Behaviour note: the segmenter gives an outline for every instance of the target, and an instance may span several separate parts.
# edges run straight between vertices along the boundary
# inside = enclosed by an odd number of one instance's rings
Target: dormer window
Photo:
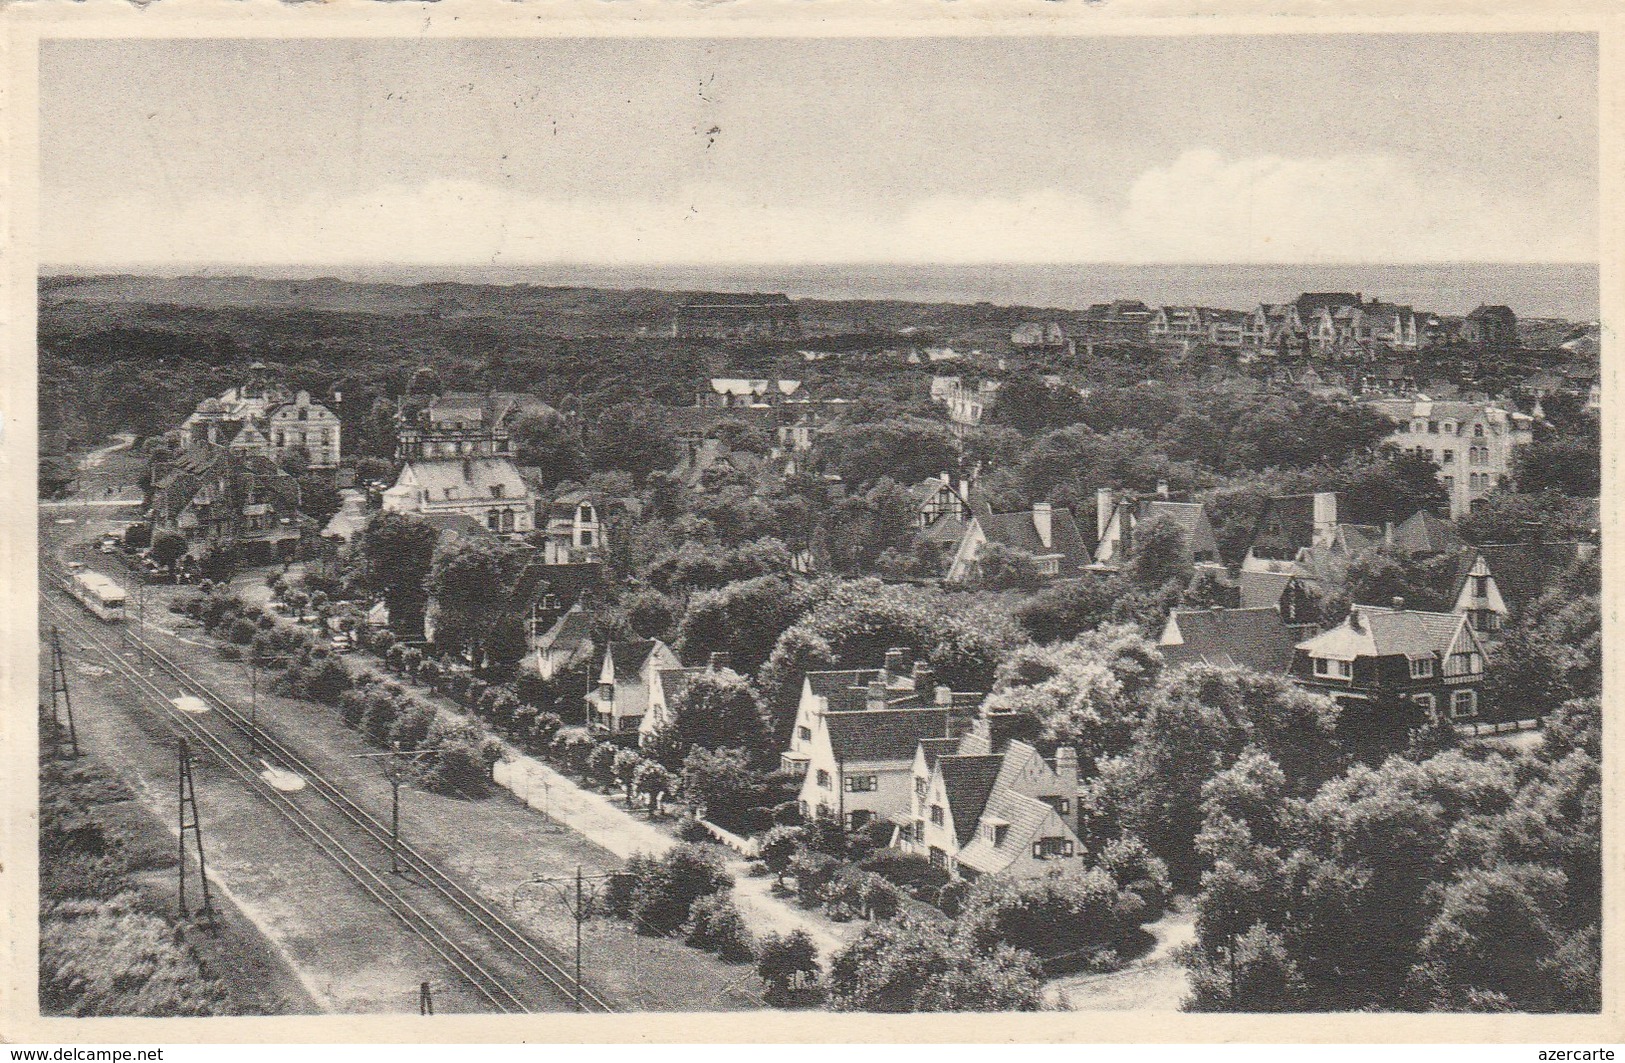
[[[1433,657],[1413,659],[1409,662],[1411,679],[1423,679],[1433,677],[1435,670]]]
[[[504,485],[500,484],[490,484],[490,491],[492,499],[502,499],[504,496]]]

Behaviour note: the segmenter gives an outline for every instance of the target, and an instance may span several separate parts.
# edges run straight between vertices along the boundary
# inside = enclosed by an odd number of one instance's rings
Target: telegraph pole
[[[186,837],[189,830],[193,834],[198,865],[202,903],[199,913],[205,915],[210,926],[214,925],[215,918],[206,870],[203,843],[192,772],[192,759],[186,740],[178,738],[179,779],[179,803],[178,900],[179,913],[183,920],[191,916],[186,897]]]
[[[63,721],[64,715],[66,722],[66,735],[74,757],[80,756],[80,749],[77,742],[76,730],[65,670],[65,659],[62,648],[59,627],[53,626],[51,630],[52,665],[51,714],[57,755],[62,755]]]

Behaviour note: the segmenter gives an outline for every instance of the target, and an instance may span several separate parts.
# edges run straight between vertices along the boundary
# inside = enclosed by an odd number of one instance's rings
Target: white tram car
[[[110,622],[122,622],[125,617],[126,593],[123,587],[111,579],[99,573],[90,571],[81,571],[72,574],[72,595],[102,620]]]

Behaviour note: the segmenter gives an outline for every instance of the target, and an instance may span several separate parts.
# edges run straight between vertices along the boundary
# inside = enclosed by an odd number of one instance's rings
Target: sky
[[[1545,34],[1014,39],[698,39],[46,41],[41,50],[41,258],[52,265],[546,263],[1595,262],[1598,252],[1598,56],[1595,36]]]

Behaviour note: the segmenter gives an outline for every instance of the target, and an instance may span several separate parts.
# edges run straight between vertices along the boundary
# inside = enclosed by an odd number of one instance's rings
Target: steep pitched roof
[[[654,651],[657,640],[638,640],[611,642],[607,650],[611,657],[617,680],[624,680],[637,674]]]
[[[982,832],[977,831],[967,845],[961,838],[962,849],[954,855],[957,862],[986,874],[994,874],[1005,869],[1030,848],[1039,837],[1044,824],[1054,813],[1050,806],[1044,802],[1011,789],[995,788],[989,796],[983,810],[983,820],[1000,820],[1006,828],[1003,844],[997,845]]]
[[[1437,613],[1412,610],[1397,611],[1386,607],[1355,605],[1343,625],[1297,644],[1315,656],[1346,660],[1368,657],[1404,656],[1414,658],[1446,654],[1466,620],[1461,616],[1451,613]]]
[[[1322,308],[1333,309],[1346,306],[1359,306],[1361,297],[1356,293],[1340,292],[1321,292],[1309,293],[1301,293],[1293,304],[1302,316],[1307,317]]]
[[[1203,663],[1225,667],[1242,666],[1262,673],[1284,673],[1289,669],[1298,638],[1274,607],[1235,609],[1177,610],[1171,614],[1164,628],[1159,648],[1169,665]]]
[[[921,739],[945,736],[949,713],[943,709],[929,708],[832,713],[823,717],[833,751],[838,760],[845,762],[910,761]]]
[[[944,755],[952,755],[959,751],[961,740],[957,738],[936,737],[919,740],[918,747],[925,757],[925,765],[928,771],[934,769],[939,758]]]
[[[543,650],[573,651],[590,641],[591,620],[584,610],[575,606],[562,616],[538,639],[538,647]]]
[[[1422,509],[1394,528],[1393,545],[1410,556],[1448,553],[1467,545],[1455,524]]]
[[[966,845],[974,835],[989,796],[1005,759],[1002,754],[975,755],[955,754],[938,756],[936,770],[941,776],[960,846]]]
[[[1300,494],[1268,498],[1255,525],[1251,548],[1257,556],[1285,560],[1291,560],[1300,549],[1311,546],[1314,536],[1314,494]]]
[[[1240,604],[1242,609],[1265,608],[1276,608],[1290,580],[1302,578],[1289,571],[1259,571],[1245,568],[1237,575],[1241,599]]]
[[[996,514],[986,510],[975,517],[986,540],[1035,555],[1061,554],[1061,569],[1080,569],[1090,562],[1090,553],[1083,541],[1070,509],[1066,507],[1054,507],[1051,512],[1051,543],[1046,547],[1040,538],[1030,510],[1013,513]]]

